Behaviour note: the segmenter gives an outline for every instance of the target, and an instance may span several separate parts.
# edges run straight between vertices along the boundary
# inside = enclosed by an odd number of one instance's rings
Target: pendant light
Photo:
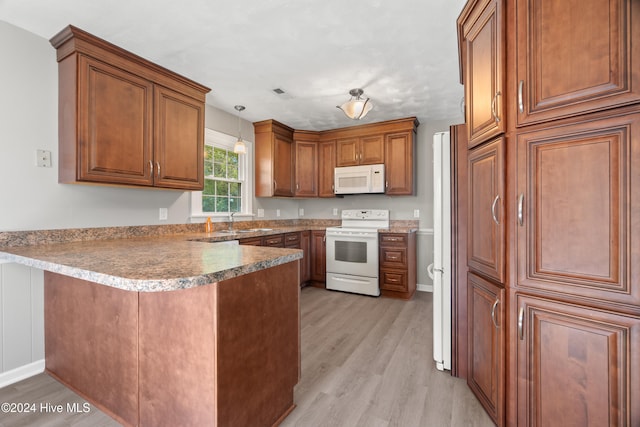
[[[241,127],[240,112],[244,110],[246,108],[245,107],[241,105],[238,105],[234,106],[235,110],[238,111],[238,138],[235,144],[233,149],[234,153],[241,154],[246,154],[246,146],[241,136]]]
[[[349,90],[349,94],[351,95],[351,99],[340,106],[337,106],[337,108],[341,109],[348,117],[354,120],[358,120],[362,118],[371,110],[373,106],[371,102],[369,102],[369,98],[362,98],[363,90],[359,88]]]

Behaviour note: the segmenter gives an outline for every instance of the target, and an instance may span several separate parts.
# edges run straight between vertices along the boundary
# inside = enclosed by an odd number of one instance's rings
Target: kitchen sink
[[[273,229],[269,228],[255,228],[251,229],[240,229],[236,231],[239,233],[244,233],[257,232],[266,231],[270,231]]]

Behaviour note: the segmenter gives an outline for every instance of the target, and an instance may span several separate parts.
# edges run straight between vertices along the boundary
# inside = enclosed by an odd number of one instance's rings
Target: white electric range
[[[378,230],[389,228],[389,210],[365,209],[350,209],[341,211],[342,225],[338,227],[331,227],[326,229],[326,289],[376,296],[380,296],[379,280]]]

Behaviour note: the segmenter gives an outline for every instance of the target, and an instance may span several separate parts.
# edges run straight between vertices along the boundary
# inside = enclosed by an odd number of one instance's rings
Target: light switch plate
[[[280,209],[277,209],[276,212],[276,217],[280,217]]]
[[[338,215],[338,208],[333,208],[333,215],[336,216]]]
[[[264,217],[265,211],[264,213],[264,209],[260,208],[258,208],[257,211],[257,217]]]
[[[418,218],[420,217],[420,213],[419,209],[414,209],[414,218]]]
[[[299,216],[304,216],[304,208],[299,208]]]

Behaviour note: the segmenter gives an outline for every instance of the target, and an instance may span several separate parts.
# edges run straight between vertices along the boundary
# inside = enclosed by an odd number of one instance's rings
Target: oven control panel
[[[342,219],[355,220],[389,220],[389,210],[369,209],[365,210],[355,209],[342,210]]]

